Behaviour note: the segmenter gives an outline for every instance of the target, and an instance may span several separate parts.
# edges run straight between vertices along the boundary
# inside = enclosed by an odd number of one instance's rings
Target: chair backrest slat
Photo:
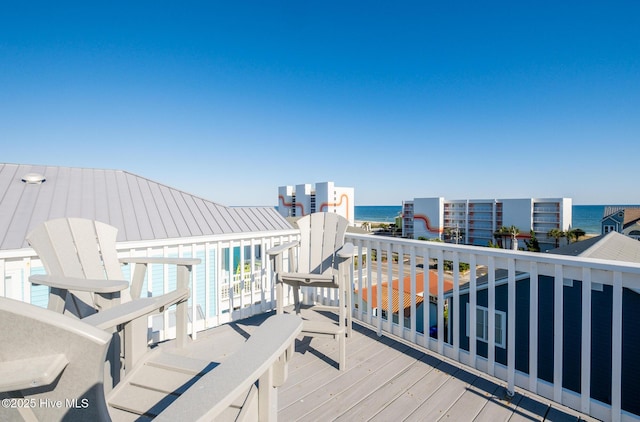
[[[66,249],[75,248],[78,261],[82,268],[84,273],[84,277],[94,279],[107,279],[101,257],[94,225],[91,220],[72,218],[67,219],[73,239],[65,244]]]
[[[78,278],[124,280],[116,249],[117,229],[104,223],[80,218],[61,218],[45,222],[30,232],[27,236],[27,240],[41,260],[46,271],[50,275]],[[93,312],[96,305],[94,295],[88,292],[72,291],[73,297],[67,297],[67,309],[73,309],[72,313],[81,316]],[[126,297],[129,293],[125,291],[121,293]]]
[[[124,279],[122,270],[122,266],[117,255],[116,245],[117,235],[117,229],[114,227],[101,222],[95,221],[95,225],[96,235],[102,258],[102,263],[108,279]]]
[[[27,235],[27,240],[41,259],[48,274],[71,277],[101,279],[123,279],[123,274],[117,257],[116,248],[117,229],[104,223],[78,218],[62,218],[48,221],[39,226]]]
[[[335,253],[344,243],[344,239],[348,221],[335,213],[322,213],[314,213],[301,218],[297,221],[301,234],[298,263],[298,272],[322,274],[337,272],[336,260],[334,258]]]

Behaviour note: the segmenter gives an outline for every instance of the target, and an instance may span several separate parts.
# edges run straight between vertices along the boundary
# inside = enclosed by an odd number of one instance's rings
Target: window
[[[476,306],[476,336],[479,341],[488,342],[489,316],[488,308],[480,306]],[[495,313],[495,345],[502,348],[506,348],[506,313],[502,311],[496,310]],[[466,335],[470,336],[469,323],[469,303],[466,304],[467,310],[467,314]]]
[[[604,228],[604,233],[606,234],[610,232],[615,231],[615,226],[611,225],[605,225]]]

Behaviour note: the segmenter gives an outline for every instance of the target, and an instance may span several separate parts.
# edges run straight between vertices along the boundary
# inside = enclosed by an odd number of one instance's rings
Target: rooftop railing
[[[383,334],[392,335],[502,380],[509,392],[519,387],[603,420],[640,420],[639,378],[640,334],[640,264],[582,258],[348,233],[346,238],[356,246],[352,278],[354,317]],[[194,267],[192,277],[191,322],[194,333],[217,325],[275,309],[275,292],[272,269],[265,251],[271,247],[298,238],[297,230],[289,230],[164,241],[118,243],[120,256],[201,257],[202,263]],[[27,282],[29,275],[45,272],[31,249],[0,252],[0,295],[46,306],[47,289]],[[162,265],[151,265],[143,290],[150,296],[173,289],[175,275],[171,269]],[[171,312],[149,323],[160,339],[173,337]],[[306,293],[325,303],[335,301],[334,293],[317,290]],[[380,285],[373,299],[371,288]],[[395,290],[393,280],[401,281]]]
[[[637,419],[640,411],[638,351],[640,346],[640,264],[535,253],[364,235],[348,234],[349,240],[356,245],[358,266],[354,269],[355,317],[376,328],[380,335],[388,333],[503,380],[509,392],[522,388],[603,420]],[[429,289],[429,277],[424,276],[424,289],[418,282],[420,271],[433,271],[434,284],[429,292],[438,299],[426,312],[423,290]],[[393,302],[405,305],[403,317],[393,316]],[[392,289],[392,280],[407,280],[405,288]],[[372,287],[377,282],[383,287],[375,289],[378,298],[371,297]],[[387,303],[387,309],[375,309],[373,304]],[[445,282],[453,287],[445,290]]]

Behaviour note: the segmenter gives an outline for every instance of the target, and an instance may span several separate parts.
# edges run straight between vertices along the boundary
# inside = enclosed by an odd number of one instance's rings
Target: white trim
[[[487,307],[476,305],[476,339],[487,344],[489,340],[488,329],[488,322],[489,310]],[[506,323],[507,315],[505,311],[495,310],[495,322],[496,326],[495,335],[495,345],[503,349],[506,349]],[[470,305],[467,301],[466,306],[466,321],[465,332],[467,337],[470,337],[470,312]],[[478,313],[479,310],[482,314]]]

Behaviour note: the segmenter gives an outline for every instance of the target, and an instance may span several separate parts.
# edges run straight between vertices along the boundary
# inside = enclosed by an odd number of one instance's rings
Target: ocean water
[[[402,211],[402,206],[355,206],[354,208],[355,220],[359,221],[378,222],[394,223],[396,218]]]
[[[583,230],[588,234],[600,234],[601,230],[601,221],[606,205],[573,205],[572,210],[572,228],[579,228]],[[402,206],[355,206],[355,220],[359,221],[380,222],[393,223],[396,217],[401,213]]]

